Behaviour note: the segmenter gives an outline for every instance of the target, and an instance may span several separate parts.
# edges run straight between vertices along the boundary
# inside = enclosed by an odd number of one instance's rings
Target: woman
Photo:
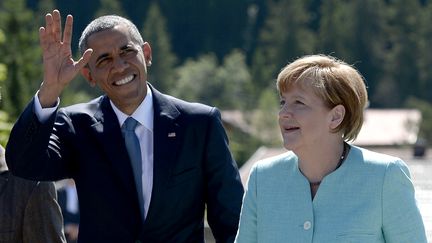
[[[361,128],[363,121],[363,112],[367,104],[367,93],[363,78],[355,69],[345,63],[330,56],[313,55],[301,58],[286,66],[278,75],[277,84],[281,99],[281,108],[279,114],[279,123],[285,147],[290,152],[257,163],[252,170],[248,182],[248,189],[244,197],[239,228],[236,239],[237,243],[312,242],[365,242],[369,243],[380,242],[427,242],[423,222],[414,197],[414,189],[407,166],[401,159],[346,144],[355,139]]]

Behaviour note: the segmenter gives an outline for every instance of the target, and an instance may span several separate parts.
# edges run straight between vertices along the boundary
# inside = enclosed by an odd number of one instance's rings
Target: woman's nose
[[[285,105],[282,105],[279,111],[279,117],[290,117],[292,114],[290,109],[288,105],[287,104],[283,104]]]

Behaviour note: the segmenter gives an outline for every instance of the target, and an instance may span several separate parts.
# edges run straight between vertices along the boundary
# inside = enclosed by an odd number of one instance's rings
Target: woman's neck
[[[309,149],[305,149],[297,154],[299,161],[299,169],[308,180],[312,183],[317,183],[321,182],[324,177],[332,172],[337,169],[340,165],[345,156],[343,155],[345,146],[343,140],[335,143],[326,143],[319,146],[310,147]]]

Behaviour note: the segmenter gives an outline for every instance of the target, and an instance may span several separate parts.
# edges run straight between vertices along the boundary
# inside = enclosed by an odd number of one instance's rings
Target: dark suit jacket
[[[63,232],[63,221],[59,206],[56,201],[56,192],[53,182],[41,182],[31,181],[15,177],[8,171],[5,171],[0,173],[0,243],[61,243],[66,242]]]
[[[33,110],[33,102],[30,103],[13,128],[6,151],[8,166],[15,175],[38,180],[57,180],[65,178],[73,178],[76,183],[79,198],[80,216],[79,242],[134,242],[138,239],[142,242],[204,242],[203,227],[204,210],[207,209],[207,219],[217,242],[233,242],[237,230],[243,190],[236,165],[229,151],[227,138],[217,109],[199,104],[188,103],[160,93],[152,87],[154,107],[154,177],[151,201],[145,223],[141,222],[137,196],[130,163],[117,118],[106,95],[85,104],[80,104],[61,109],[44,124],[39,122]]]

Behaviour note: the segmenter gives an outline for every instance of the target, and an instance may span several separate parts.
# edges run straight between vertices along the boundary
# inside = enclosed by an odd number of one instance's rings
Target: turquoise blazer
[[[249,178],[247,191],[243,199],[240,223],[235,242],[240,243],[252,243],[256,242],[265,243],[304,243],[308,242],[319,243],[357,242],[362,243],[394,242],[413,243],[427,243],[425,230],[421,215],[416,203],[414,189],[407,166],[401,159],[363,149],[352,145],[348,156],[342,165],[336,170],[324,178],[313,200],[312,201],[309,183],[298,167],[298,157],[292,152],[258,162],[251,171]]]

